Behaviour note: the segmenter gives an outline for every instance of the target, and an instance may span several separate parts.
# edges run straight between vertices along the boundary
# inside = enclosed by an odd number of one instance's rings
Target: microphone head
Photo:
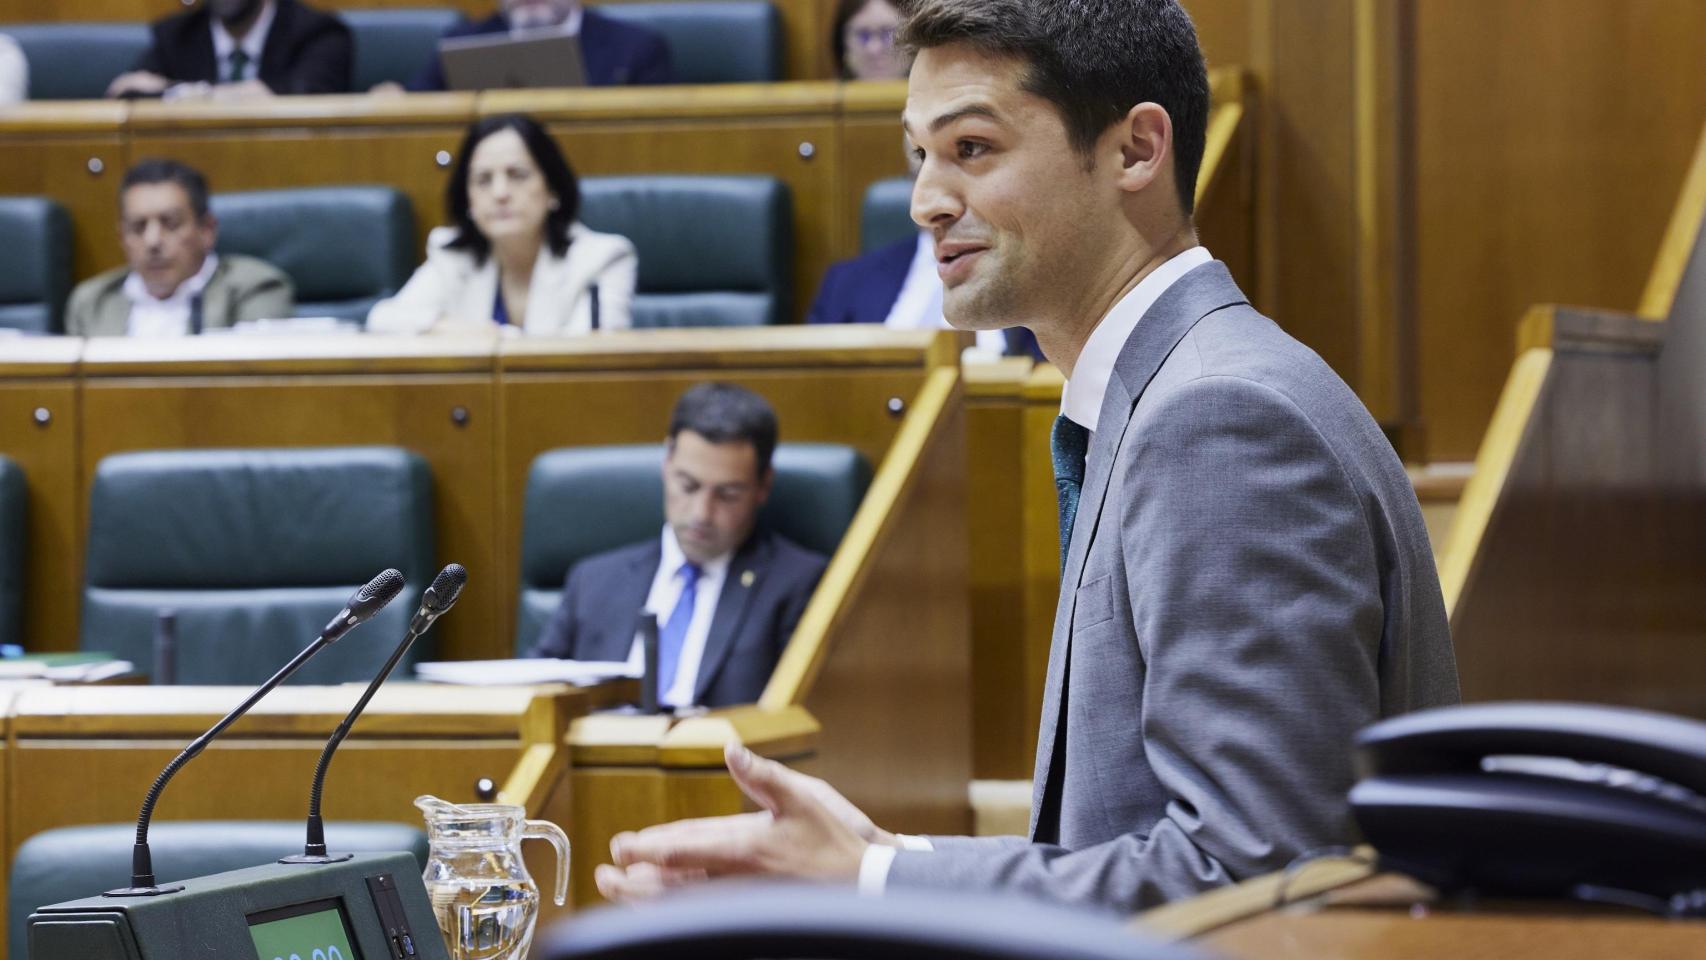
[[[421,606],[423,611],[433,616],[441,615],[453,606],[467,581],[467,570],[459,564],[451,563],[441,570],[423,596]]]
[[[404,577],[395,567],[383,571],[353,594],[347,605],[353,618],[358,622],[366,620],[393,600],[400,592],[404,585]]]

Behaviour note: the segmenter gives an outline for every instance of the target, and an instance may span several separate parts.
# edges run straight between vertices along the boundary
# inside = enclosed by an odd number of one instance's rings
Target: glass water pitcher
[[[547,821],[527,820],[522,806],[501,804],[456,805],[429,795],[414,800],[424,816],[430,845],[429,858],[423,878],[452,960],[526,960],[538,914],[540,893],[526,869],[520,849],[523,839],[549,840],[558,852],[554,901],[560,907],[566,898],[570,853],[568,837],[558,826]]]

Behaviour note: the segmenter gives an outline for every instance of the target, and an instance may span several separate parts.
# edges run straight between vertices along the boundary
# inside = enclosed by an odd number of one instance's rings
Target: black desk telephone
[[[1628,904],[1672,916],[1706,916],[1706,723],[1637,710],[1576,704],[1508,703],[1458,706],[1405,715],[1368,727],[1356,739],[1363,777],[1348,796],[1356,820],[1383,863],[1445,891],[1603,900]]]

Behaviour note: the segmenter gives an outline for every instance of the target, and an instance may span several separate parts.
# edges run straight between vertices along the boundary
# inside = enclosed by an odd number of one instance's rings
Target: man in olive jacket
[[[195,170],[171,160],[143,160],[127,172],[120,191],[120,234],[128,265],[108,271],[81,283],[72,293],[66,312],[66,333],[77,336],[178,336],[231,327],[238,321],[290,317],[295,307],[292,281],[278,269],[256,258],[214,252],[218,224],[208,209],[206,180]]]

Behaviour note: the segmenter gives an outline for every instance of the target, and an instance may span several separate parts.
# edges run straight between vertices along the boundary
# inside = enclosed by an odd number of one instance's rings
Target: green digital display
[[[247,916],[249,927],[259,960],[362,960],[355,949],[340,898],[332,898],[265,911]]]

